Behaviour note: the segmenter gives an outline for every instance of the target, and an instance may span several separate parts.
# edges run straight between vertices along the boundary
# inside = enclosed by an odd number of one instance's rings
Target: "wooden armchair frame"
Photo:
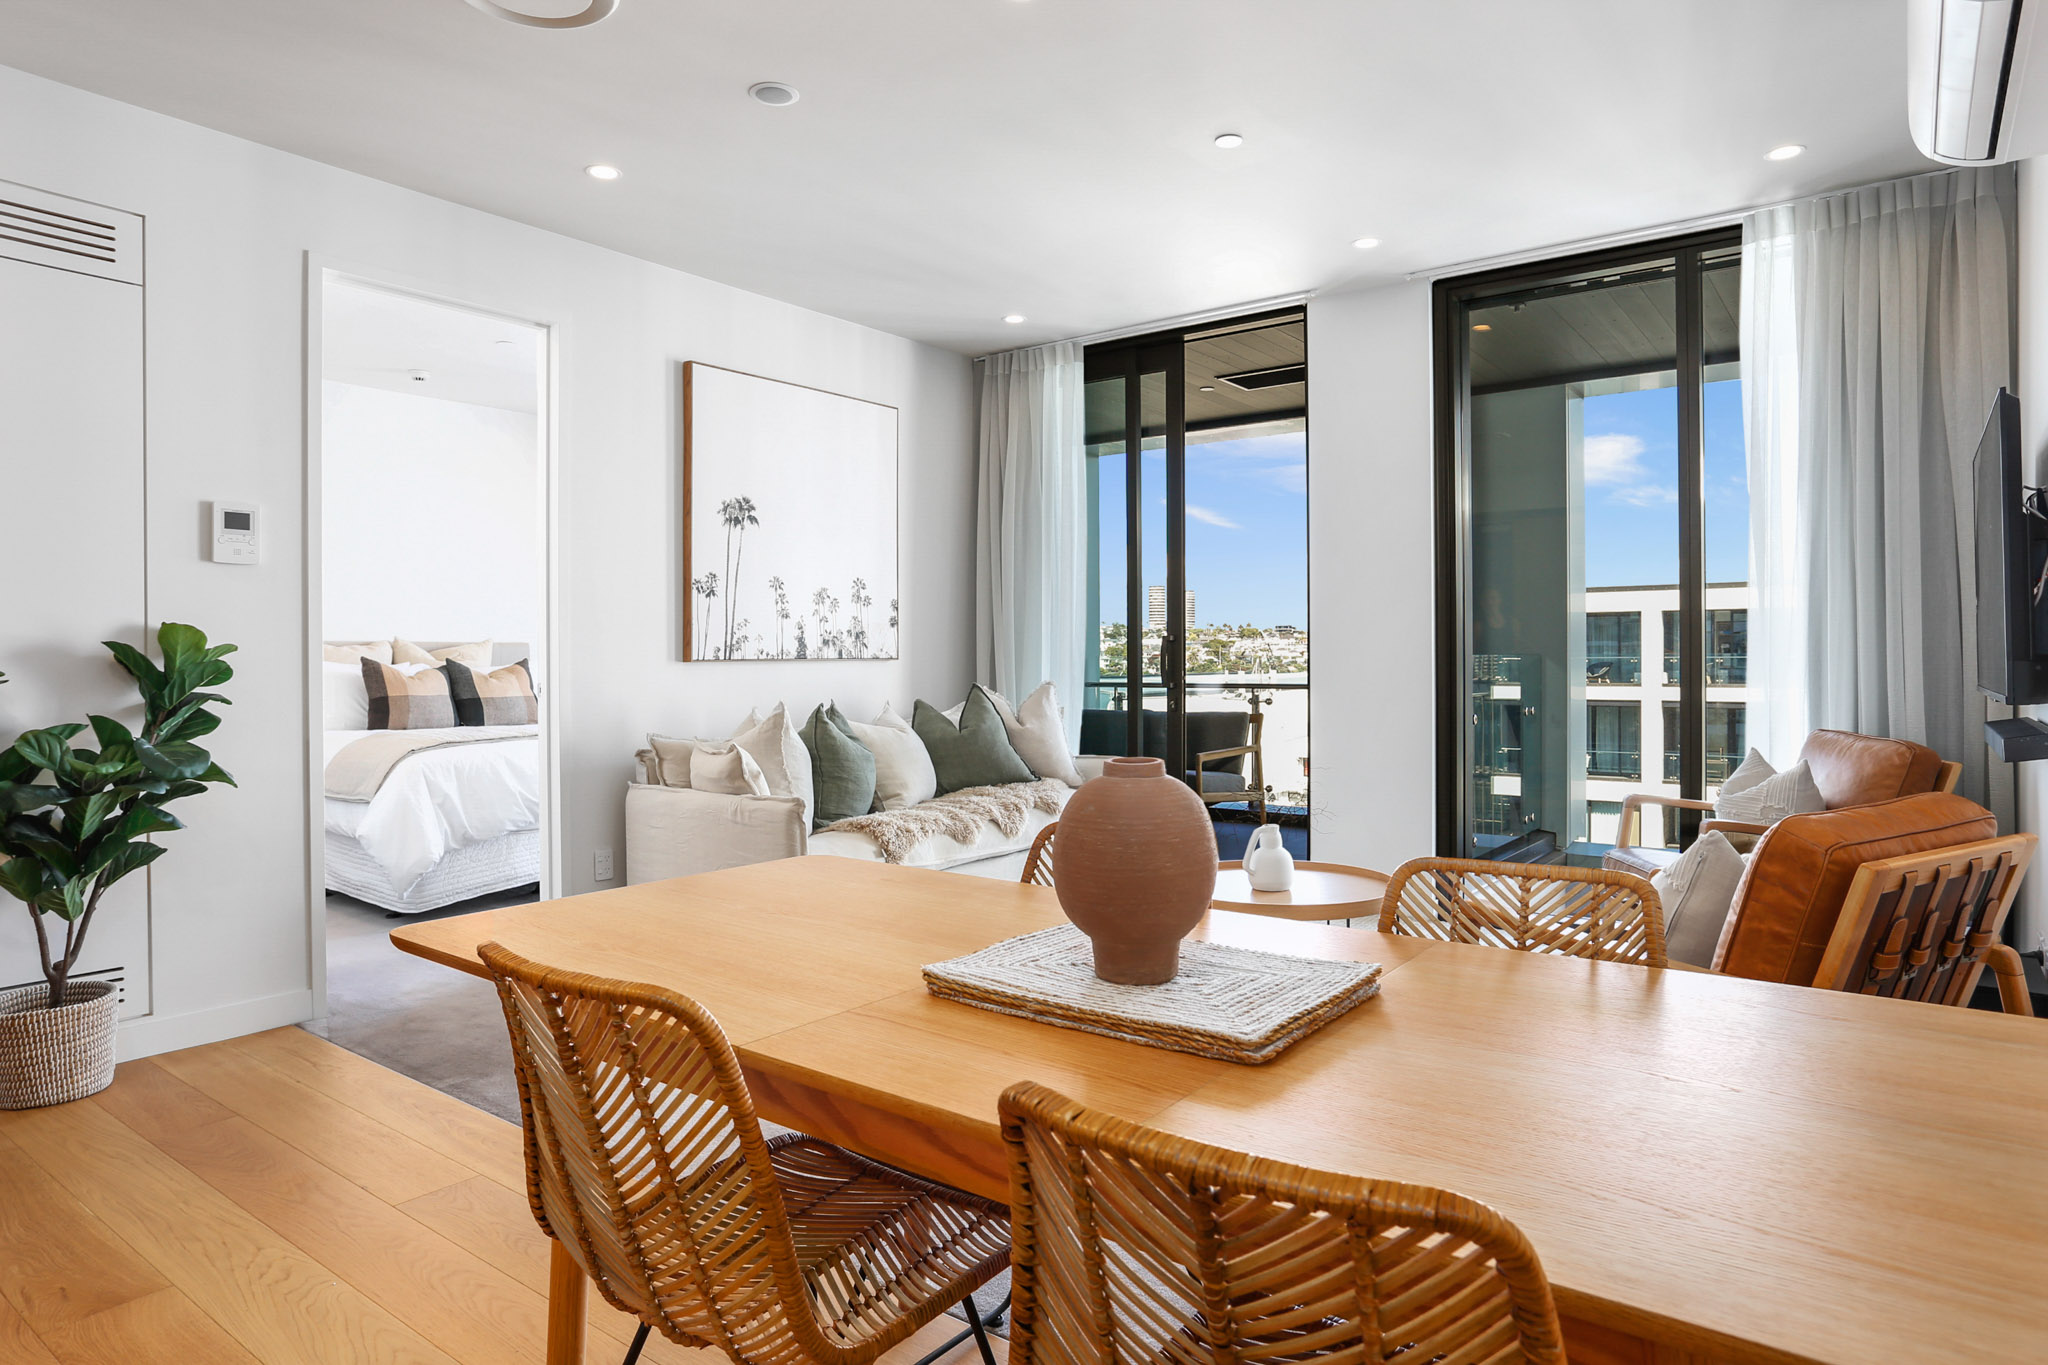
[[[1999,975],[2001,1002],[2008,1012],[2032,1014],[2018,955],[1998,937],[2039,841],[2033,834],[2018,834],[1862,864],[1851,882],[1813,986],[1952,1005],[1967,1005],[1987,964]]]
[[[1641,814],[1643,806],[1650,805],[1712,813],[1716,803],[1688,798],[1663,796],[1653,793],[1633,793],[1624,797],[1617,825],[1615,849],[1633,848],[1641,836]],[[1733,820],[1709,819],[1701,821],[1699,833],[1717,830],[1725,834],[1760,836],[1769,829],[1769,825]],[[1962,764],[1945,760],[1939,768],[1933,792],[1953,793],[1961,774]]]
[[[1194,757],[1197,787],[1201,789],[1201,777],[1210,763],[1241,756],[1248,757],[1250,773],[1245,791],[1198,791],[1204,802],[1211,805],[1241,800],[1256,808],[1260,824],[1267,819],[1266,787],[1263,764],[1262,739],[1264,716],[1255,693],[1248,718],[1249,742],[1244,745],[1198,753]]]

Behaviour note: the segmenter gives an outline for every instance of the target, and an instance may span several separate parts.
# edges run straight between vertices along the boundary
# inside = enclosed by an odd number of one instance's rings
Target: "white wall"
[[[2019,222],[2018,396],[2021,404],[2025,482],[2048,482],[2048,157],[2020,163]],[[2014,914],[2017,920],[2013,941],[2022,952],[2048,947],[2048,864],[2039,859],[2022,886]],[[2048,762],[2014,764],[2018,829],[2048,838]],[[2048,721],[2048,707],[2024,708],[2021,713]]]
[[[231,711],[210,744],[242,785],[195,798],[152,876],[154,1013],[123,1034],[128,1056],[305,1018],[312,1009],[304,694],[309,657],[303,536],[304,310],[308,251],[375,275],[498,311],[555,324],[560,348],[557,681],[565,892],[590,890],[593,848],[622,849],[622,786],[643,732],[729,729],[750,706],[782,697],[803,709],[832,696],[851,713],[917,697],[957,699],[970,681],[972,646],[972,393],[965,359],[0,67],[0,176],[147,215],[147,592],[150,617],[191,622],[240,647]],[[904,654],[901,662],[677,664],[680,361],[693,358],[893,404],[901,408]],[[263,564],[252,569],[202,560],[201,503],[212,498],[254,500],[269,514]],[[608,192],[570,168],[564,168],[563,194]],[[35,975],[13,963],[0,963],[0,980]],[[80,635],[79,655],[98,652],[97,636]],[[0,462],[31,457],[1,448]]]
[[[1430,285],[1420,282],[1319,297],[1308,306],[1310,531],[1312,851],[1315,858],[1391,870],[1407,859],[1435,853],[1435,604]]]
[[[535,414],[331,381],[323,383],[321,466],[323,489],[323,635],[329,639],[494,640],[536,642],[541,638],[544,548],[538,424]]]

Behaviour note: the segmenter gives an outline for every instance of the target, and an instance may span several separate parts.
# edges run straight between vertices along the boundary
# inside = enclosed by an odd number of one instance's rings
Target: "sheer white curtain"
[[[1069,341],[987,357],[981,381],[979,491],[977,539],[977,676],[983,683],[1018,703],[1044,680],[1056,684],[1071,745],[1078,743],[1084,664],[1087,516],[1083,439],[1083,348]]]
[[[1752,514],[1750,648],[1751,736],[1773,762],[1788,762],[1808,728],[1832,727],[1917,740],[1966,765],[1961,791],[2009,810],[2010,775],[2000,765],[1995,786],[1982,734],[1986,703],[1976,689],[1971,464],[1995,391],[2014,384],[2017,180],[2013,166],[1946,171],[1829,195],[1750,215],[1745,221],[1741,336]]]

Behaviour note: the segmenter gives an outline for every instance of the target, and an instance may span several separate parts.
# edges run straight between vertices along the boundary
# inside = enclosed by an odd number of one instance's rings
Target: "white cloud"
[[[1188,503],[1186,513],[1189,518],[1224,529],[1241,529],[1238,523],[1214,511]]]
[[[1592,485],[1635,484],[1645,478],[1648,472],[1642,467],[1641,458],[1645,450],[1645,443],[1636,436],[1624,434],[1604,434],[1586,437],[1583,442],[1585,483]]]
[[[1635,507],[1649,507],[1674,503],[1678,500],[1676,488],[1643,483],[1617,489],[1610,494],[1608,499],[1609,503]]]

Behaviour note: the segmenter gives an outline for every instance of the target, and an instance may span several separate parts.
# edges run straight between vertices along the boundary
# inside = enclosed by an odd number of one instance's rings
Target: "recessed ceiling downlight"
[[[499,3],[495,0],[467,0],[472,7],[486,14],[512,24],[547,29],[570,29],[590,26],[610,16],[617,8],[619,0],[592,0],[581,10],[570,15],[554,16],[533,14]]]
[[[1802,154],[1806,149],[1803,144],[1785,144],[1771,149],[1766,155],[1768,159],[1775,161],[1783,161],[1795,158]]]
[[[619,179],[622,173],[616,166],[601,163],[585,166],[586,174],[592,178],[603,181],[614,181]]]
[[[759,103],[773,107],[781,107],[793,104],[800,99],[800,92],[790,85],[775,81],[763,81],[749,87],[748,94]]]
[[[1244,143],[1243,135],[1236,133],[1225,133],[1215,137],[1214,144],[1217,148],[1226,150],[1238,148]]]
[[[1381,244],[1381,240],[1375,237],[1362,237],[1352,240],[1352,246],[1357,249],[1366,250],[1376,248]]]
[[[1003,320],[1006,324],[1014,325],[1023,323],[1026,319],[1024,315],[1013,313],[1004,317]]]

